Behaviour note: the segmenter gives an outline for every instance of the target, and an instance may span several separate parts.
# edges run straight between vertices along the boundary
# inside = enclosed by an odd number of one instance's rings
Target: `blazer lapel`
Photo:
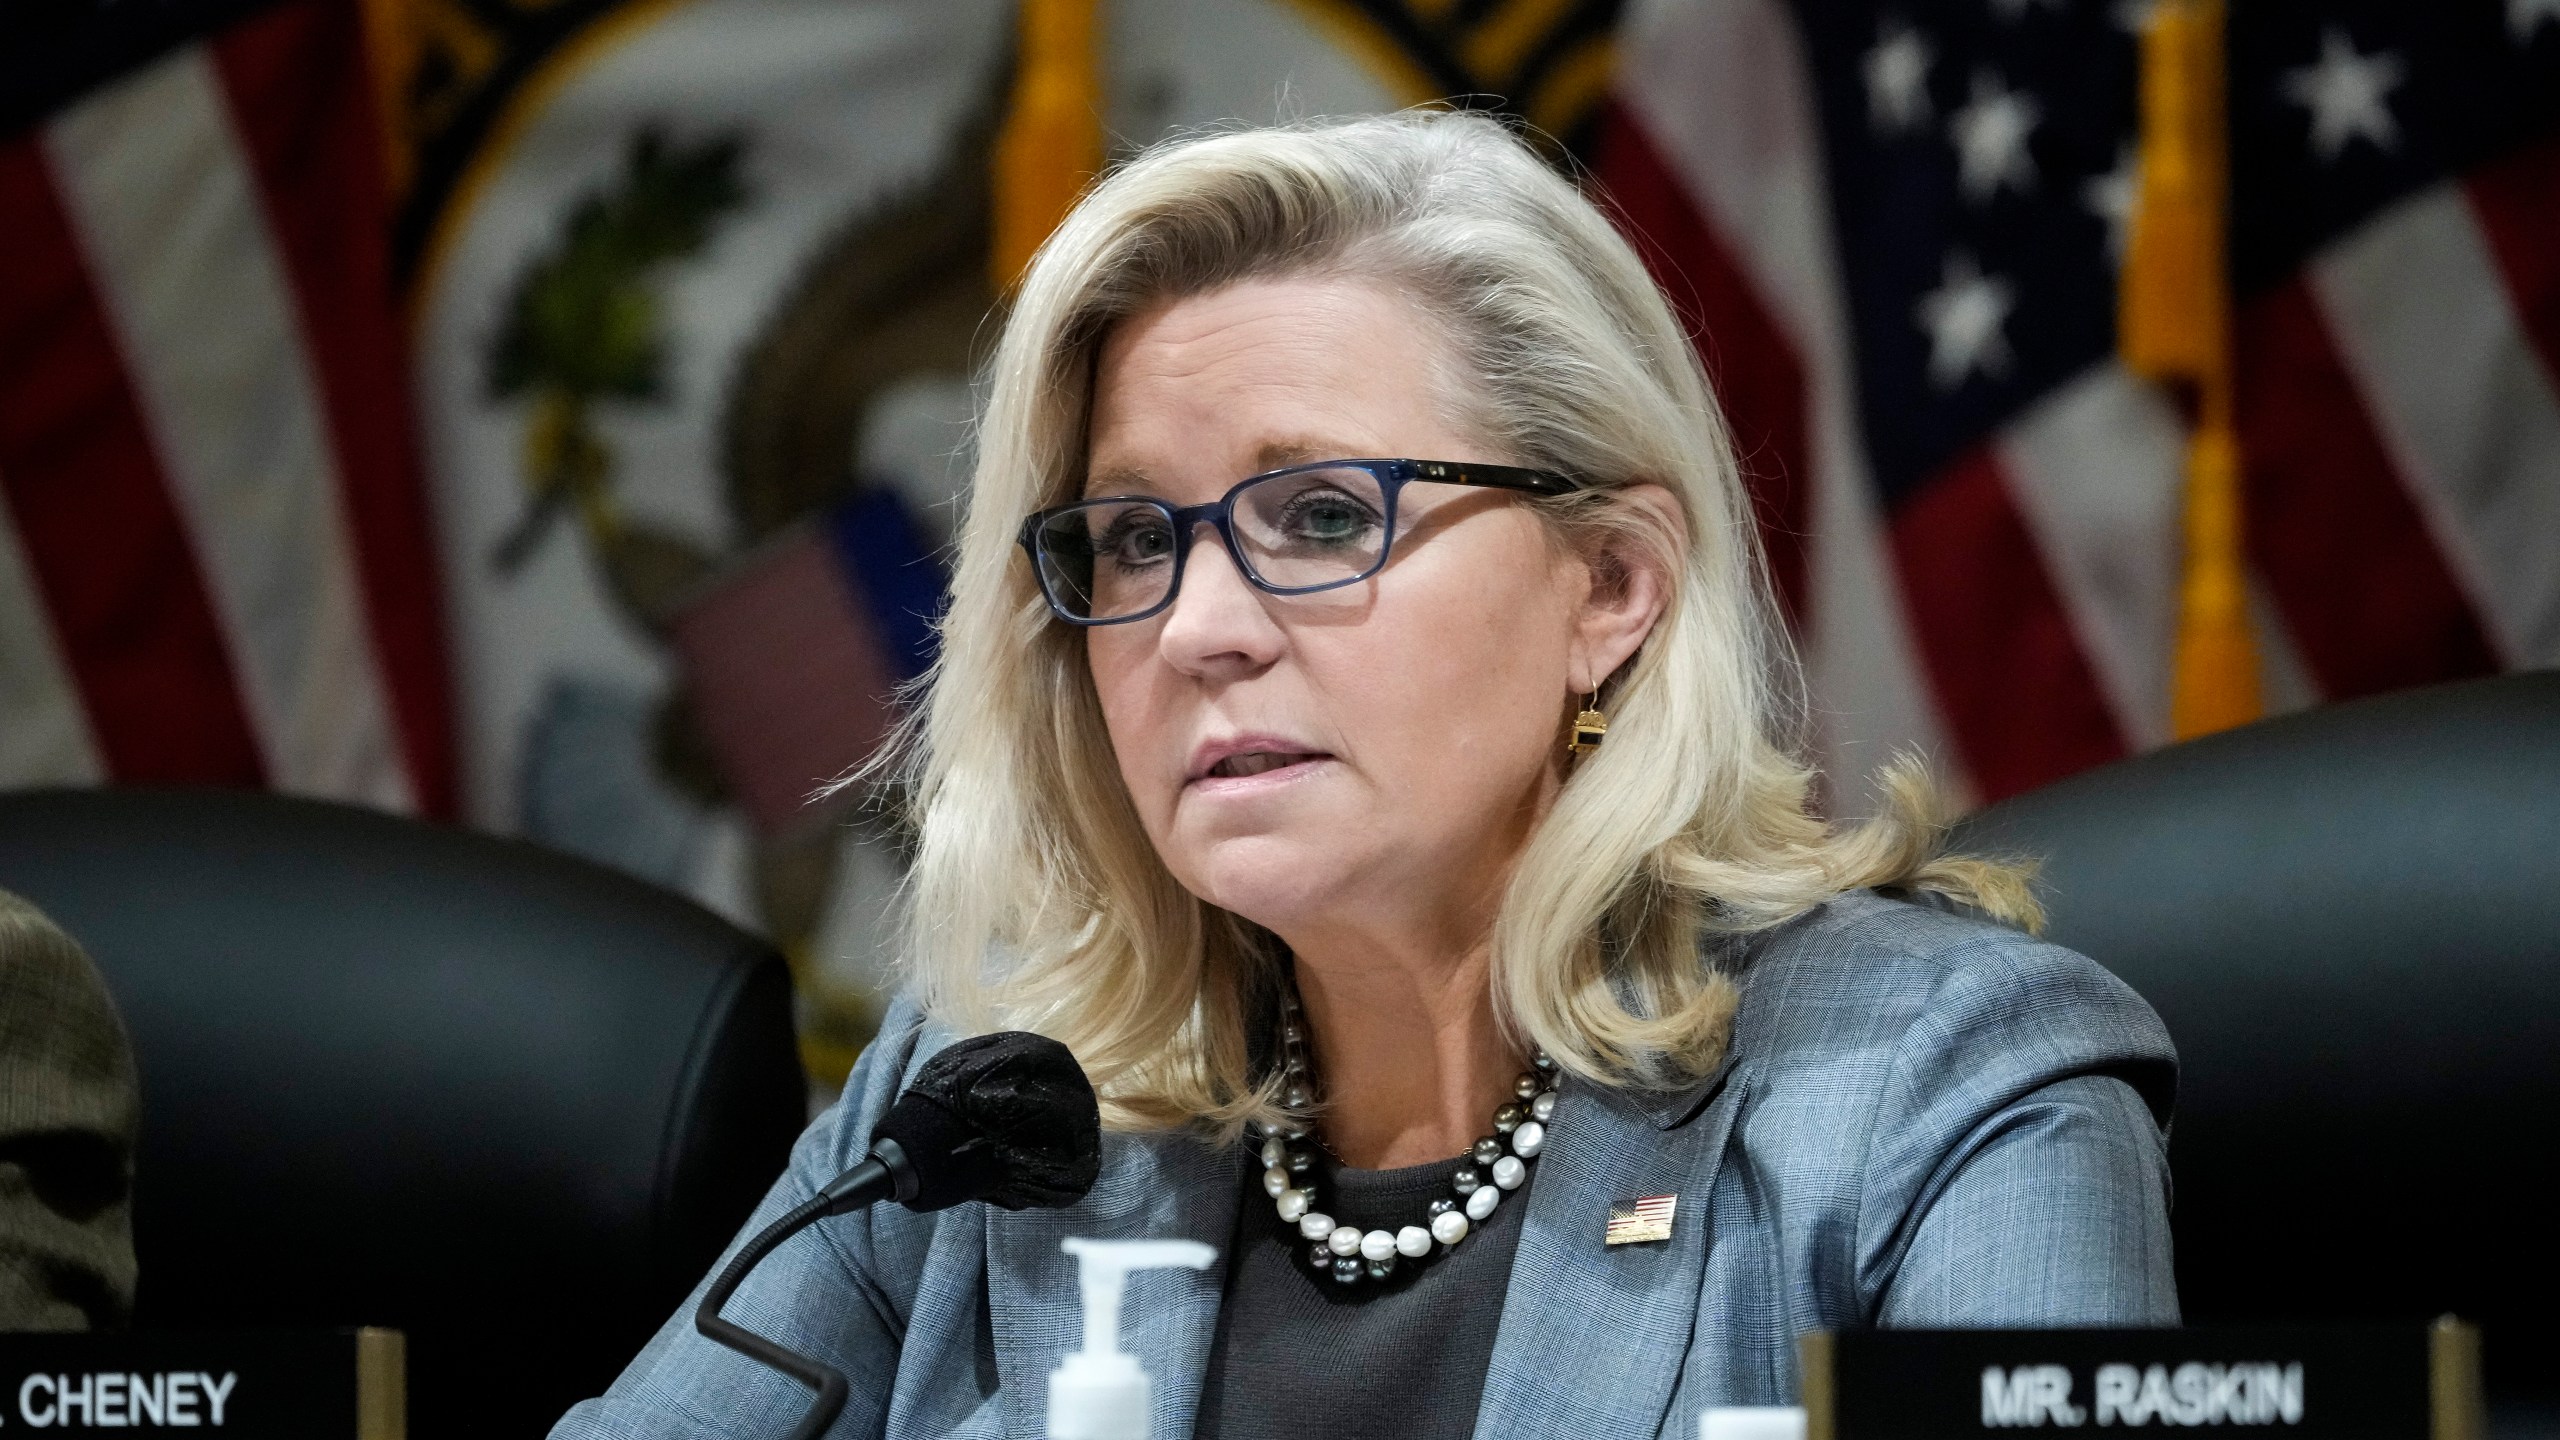
[[[1065,1237],[1197,1239],[1219,1250],[1219,1261],[1206,1271],[1150,1270],[1131,1276],[1120,1317],[1120,1345],[1136,1357],[1152,1379],[1153,1434],[1187,1437],[1192,1431],[1219,1309],[1242,1174],[1232,1154],[1186,1133],[1105,1136],[1102,1173],[1086,1199],[1062,1210],[986,1211],[987,1295],[998,1377],[1007,1401],[1007,1429],[1013,1440],[1042,1440],[1049,1375],[1066,1352],[1081,1347],[1081,1306],[1075,1262],[1060,1249]]]
[[[1708,1202],[1748,1076],[1734,1072],[1728,1067],[1690,1090],[1667,1095],[1633,1095],[1567,1082],[1534,1180],[1475,1430],[1476,1440],[1543,1440],[1555,1436],[1651,1437],[1664,1431],[1665,1413],[1695,1325],[1709,1234]],[[1606,1246],[1603,1241],[1610,1208],[1660,1194],[1678,1196],[1669,1240]]]

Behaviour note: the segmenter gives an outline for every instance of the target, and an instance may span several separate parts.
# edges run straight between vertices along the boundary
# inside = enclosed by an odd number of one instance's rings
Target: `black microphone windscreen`
[[[1027,1032],[1003,1032],[960,1040],[929,1058],[880,1123],[876,1135],[897,1141],[917,1175],[917,1194],[904,1202],[913,1210],[931,1211],[979,1198],[1005,1209],[1065,1206],[1083,1198],[1099,1174],[1100,1135],[1097,1098],[1084,1072],[1063,1044]]]

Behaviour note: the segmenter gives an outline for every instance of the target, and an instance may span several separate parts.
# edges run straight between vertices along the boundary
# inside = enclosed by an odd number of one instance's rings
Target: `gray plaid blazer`
[[[2175,1054],[2155,1014],[2130,989],[2084,957],[1983,922],[1864,893],[1844,896],[1727,956],[1744,995],[1728,1060],[1705,1082],[1680,1093],[1638,1094],[1568,1083],[1532,1186],[1475,1433],[1477,1437],[1687,1437],[1703,1405],[1790,1402],[1797,1392],[1796,1337],[1812,1328],[2175,1323],[2164,1133],[2175,1077]],[[843,1369],[853,1388],[831,1438],[963,1436],[1039,1440],[1049,1371],[1080,1339],[1077,1291],[1064,1236],[1192,1237],[1225,1248],[1243,1186],[1237,1156],[1184,1134],[1107,1136],[1100,1182],[1068,1210],[1005,1213],[977,1203],[926,1216],[890,1206],[824,1223],[771,1256],[727,1307],[730,1318]],[[552,1440],[693,1436],[756,1440],[788,1433],[811,1392],[695,1335],[689,1301],[605,1394],[570,1411]],[[1131,1279],[1121,1337],[1152,1373],[1157,1437],[1190,1434],[1224,1283],[1215,1270],[1146,1272]],[[841,1103],[811,1126],[750,1232],[865,1156],[872,1126],[923,1057],[949,1038],[901,1004],[853,1074]],[[1605,1247],[1610,1205],[1667,1193],[1680,1197],[1669,1241]]]

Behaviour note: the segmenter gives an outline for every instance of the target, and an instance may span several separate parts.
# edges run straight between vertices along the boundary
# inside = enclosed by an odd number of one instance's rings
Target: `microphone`
[[[1069,1050],[1054,1040],[1024,1032],[1004,1032],[961,1040],[929,1058],[877,1126],[868,1156],[745,1243],[708,1289],[695,1314],[696,1329],[707,1338],[798,1379],[818,1394],[788,1440],[815,1440],[841,1412],[848,1387],[843,1374],[722,1318],[721,1309],[753,1268],[791,1236],[822,1219],[892,1199],[920,1213],[979,1199],[1008,1210],[1072,1205],[1089,1191],[1099,1172],[1100,1130],[1096,1094]]]

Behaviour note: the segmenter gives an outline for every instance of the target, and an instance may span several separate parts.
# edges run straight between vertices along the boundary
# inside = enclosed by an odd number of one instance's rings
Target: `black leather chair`
[[[2560,1284],[2560,1208],[2549,1178],[2560,1127],[2560,673],[2544,672],[2411,692],[2282,718],[2106,767],[1988,809],[1962,829],[1963,845],[2041,856],[2053,938],[2101,961],[2147,997],[2164,1018],[2184,1062],[2171,1148],[2181,1294],[2190,1319],[2417,1317],[2452,1311],[2485,1323],[2492,1399],[2549,1406],[2560,1355],[2551,1315]]]
[[[783,961],[770,947],[681,898],[555,852],[346,807],[250,793],[59,791],[0,795],[0,884],[43,907],[94,954],[125,1016],[139,1064],[144,1114],[136,1184],[137,1326],[162,1329],[379,1324],[408,1332],[412,1434],[538,1437],[573,1400],[601,1389],[698,1279],[780,1170],[806,1111]]]

